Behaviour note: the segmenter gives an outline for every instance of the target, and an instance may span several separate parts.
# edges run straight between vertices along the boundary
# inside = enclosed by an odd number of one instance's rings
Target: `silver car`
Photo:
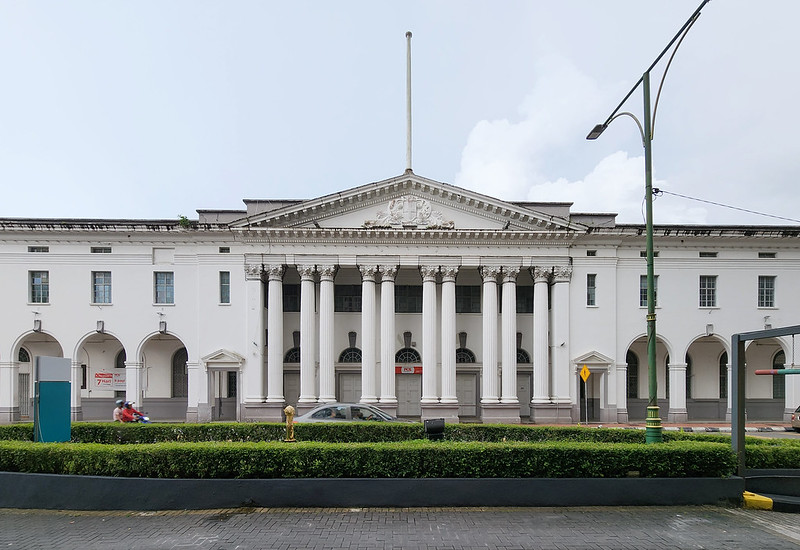
[[[392,416],[378,408],[370,405],[349,403],[328,403],[316,407],[305,414],[294,418],[295,423],[334,422],[371,421],[402,422],[404,421]]]

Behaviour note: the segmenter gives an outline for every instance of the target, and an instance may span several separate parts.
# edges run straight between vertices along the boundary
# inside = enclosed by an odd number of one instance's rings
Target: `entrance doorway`
[[[396,374],[396,384],[398,405],[397,412],[397,416],[416,417],[421,417],[421,411],[422,379],[422,374]]]

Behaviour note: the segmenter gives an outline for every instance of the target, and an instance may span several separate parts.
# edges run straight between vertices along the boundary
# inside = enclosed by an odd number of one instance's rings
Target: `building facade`
[[[0,423],[29,420],[35,387],[32,366],[37,355],[72,359],[72,418],[110,420],[114,400],[123,396],[158,420],[279,421],[287,403],[303,412],[324,401],[370,402],[402,417],[492,422],[576,423],[584,421],[609,423],[644,420],[647,398],[645,227],[616,224],[614,214],[571,213],[569,203],[506,202],[410,173],[310,200],[245,200],[246,211],[198,210],[198,220],[86,220],[0,219]],[[752,226],[655,226],[658,400],[664,421],[723,420],[730,417],[730,338],[733,333],[799,324],[800,294],[792,289],[800,267],[800,227]],[[792,337],[751,343],[746,351],[748,419],[785,420],[800,402],[800,377],[754,376],[754,369],[796,364]],[[591,374],[585,382],[579,374],[584,365]]]

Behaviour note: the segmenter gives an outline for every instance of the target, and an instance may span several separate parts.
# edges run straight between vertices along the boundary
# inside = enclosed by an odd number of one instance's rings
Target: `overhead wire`
[[[792,218],[774,215],[734,206],[699,198],[689,196],[664,190],[659,188],[653,188],[653,193],[656,197],[665,194],[680,197],[686,199],[713,205],[743,212],[791,222],[800,223],[800,220]]]

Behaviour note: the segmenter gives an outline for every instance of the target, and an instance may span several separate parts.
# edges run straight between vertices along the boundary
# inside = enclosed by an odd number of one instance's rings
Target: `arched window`
[[[690,399],[692,396],[692,388],[691,384],[692,376],[692,361],[691,357],[687,354],[685,359],[686,361],[686,373],[685,378],[686,376],[686,399]]]
[[[21,348],[19,349],[18,358],[18,362],[23,363],[29,363],[31,362],[31,358],[29,353],[25,348]]]
[[[772,375],[773,399],[785,399],[785,375]],[[785,353],[781,350],[773,357],[772,369],[783,369],[785,364]]]
[[[342,352],[339,357],[339,363],[361,363],[362,359],[362,352],[359,348],[353,347],[349,347]]]
[[[125,369],[126,355],[124,348],[118,352],[115,358],[115,368],[121,369]]]
[[[727,369],[728,357],[727,352],[723,352],[719,360],[719,395],[721,399],[727,399],[728,395],[728,367]]]
[[[476,358],[473,352],[467,348],[458,348],[456,351],[456,363],[476,363]]]
[[[639,370],[639,361],[637,356],[629,350],[626,355],[627,371],[627,388],[626,392],[627,398],[638,398]]]
[[[521,348],[517,348],[517,363],[520,364],[520,363],[525,364],[530,364],[531,360],[530,356],[528,352]]]
[[[293,347],[285,354],[284,359],[284,363],[300,363],[300,347]]]
[[[188,353],[186,348],[181,348],[175,352],[172,358],[172,397],[181,398],[188,397],[188,376],[187,369]]]
[[[395,360],[398,363],[421,363],[421,356],[415,349],[407,347],[400,350],[396,353]]]

